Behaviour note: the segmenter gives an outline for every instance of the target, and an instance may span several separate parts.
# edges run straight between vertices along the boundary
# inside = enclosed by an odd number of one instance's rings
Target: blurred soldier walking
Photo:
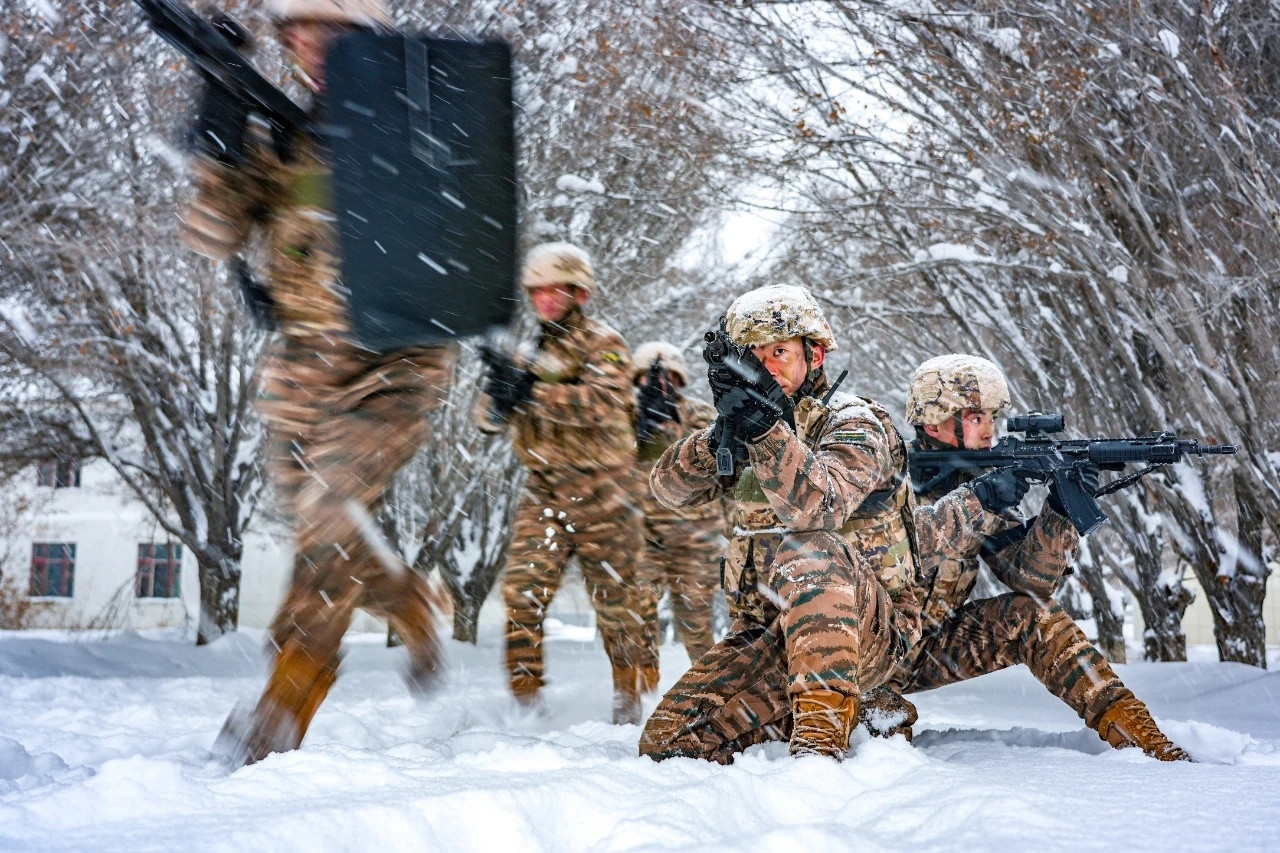
[[[657,502],[648,486],[649,476],[657,459],[677,439],[710,426],[716,415],[714,408],[683,393],[690,377],[680,350],[665,341],[650,341],[637,348],[632,372],[637,388],[637,429],[640,502],[644,512],[646,546],[640,568],[643,601],[642,618],[655,633],[658,628],[658,603],[664,591],[670,590],[670,605],[676,633],[693,663],[714,646],[712,623],[713,603],[719,584],[719,560],[724,550],[724,515],[719,501],[681,509],[671,509]]]
[[[571,557],[577,556],[612,668],[614,723],[640,722],[640,694],[657,690],[658,661],[654,635],[643,626],[636,590],[638,560],[643,548],[643,520],[636,502],[634,410],[629,349],[617,331],[583,313],[596,284],[593,266],[584,251],[569,243],[548,243],[531,250],[521,279],[541,325],[535,352],[528,358],[485,351],[490,374],[476,412],[480,428],[493,432],[508,428],[528,476],[515,521],[502,588],[507,615],[506,659],[512,691],[518,701],[533,705],[544,685],[543,620]]]
[[[352,337],[339,273],[338,240],[331,202],[331,167],[326,149],[305,134],[286,139],[248,122],[245,107],[217,85],[207,85],[193,130],[195,199],[184,215],[184,239],[198,252],[224,260],[260,239],[267,251],[268,275],[265,287],[254,292],[258,311],[270,317],[280,331],[261,365],[260,409],[267,425],[270,468],[277,499],[295,528],[295,560],[289,590],[268,631],[275,656],[266,688],[252,712],[232,712],[219,738],[219,747],[240,764],[298,746],[337,674],[341,639],[357,606],[388,620],[409,651],[409,686],[421,689],[437,666],[439,651],[433,615],[433,595],[424,580],[385,547],[372,524],[388,482],[428,439],[427,413],[441,402],[451,375],[456,350],[450,344],[377,353],[358,347]],[[390,18],[381,0],[279,0],[274,9],[280,39],[298,76],[313,93],[313,119],[324,113],[324,58],[327,45],[346,31],[384,26]]]
[[[1187,753],[1163,736],[1146,707],[1124,683],[1052,596],[1078,549],[1078,535],[1067,517],[1054,487],[1039,516],[1025,522],[1010,513],[988,513],[985,537],[974,537],[956,546],[949,558],[925,570],[921,592],[925,633],[887,685],[865,700],[863,716],[873,733],[910,735],[917,711],[901,694],[931,689],[1021,663],[1114,748],[1136,747],[1161,760],[1189,760]],[[1010,404],[1005,376],[993,362],[975,356],[947,355],[924,362],[911,379],[906,418],[916,428],[915,450],[988,450],[994,442],[996,419]],[[978,575],[979,557],[1011,591],[986,600],[968,601]],[[1097,489],[1099,470],[1091,465],[1083,477],[1090,494]],[[922,498],[931,502],[960,483],[946,482]]]
[[[768,286],[742,295],[729,308],[725,330],[728,340],[723,358],[708,347],[709,379],[719,417],[716,424],[674,443],[658,461],[650,478],[655,497],[669,508],[703,506],[729,493],[734,524],[723,578],[735,621],[730,634],[703,657],[669,691],[646,724],[639,751],[652,757],[695,756],[728,763],[736,751],[762,740],[789,735],[791,753],[843,757],[857,717],[859,695],[883,682],[920,631],[911,525],[914,502],[905,470],[907,450],[885,410],[868,400],[832,391],[823,370],[826,354],[836,347],[831,328],[810,293],[799,286]],[[717,450],[735,458],[731,476],[718,474]]]

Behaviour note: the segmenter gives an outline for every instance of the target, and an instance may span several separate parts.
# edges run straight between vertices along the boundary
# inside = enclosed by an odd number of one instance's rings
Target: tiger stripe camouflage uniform
[[[905,475],[905,447],[883,408],[853,395],[837,394],[826,407],[819,401],[828,388],[819,371],[815,388],[796,405],[796,434],[781,422],[749,446],[750,468],[739,472],[730,496],[734,529],[726,560],[725,583],[735,621],[730,634],[703,657],[668,692],[645,726],[639,752],[655,758],[686,756],[729,762],[737,750],[762,740],[787,736],[794,697],[818,689],[854,697],[884,681],[920,630],[915,561],[908,535],[913,502]],[[724,492],[710,445],[710,430],[702,430],[668,448],[651,473],[653,495],[669,506],[694,506],[718,499]]]
[[[889,733],[912,726],[917,712],[901,695],[932,689],[1025,663],[1033,676],[1095,729],[1106,710],[1134,695],[1052,595],[1078,550],[1078,535],[1069,521],[1046,505],[1040,514],[1025,525],[1012,517],[987,513],[986,535],[956,542],[952,555],[924,574],[924,632],[921,642],[910,652],[885,689],[864,704],[867,726],[875,732]],[[978,601],[968,601],[978,576],[980,555],[997,579],[1013,591]],[[931,502],[941,496],[935,492],[921,499]]]
[[[266,242],[267,284],[279,330],[261,366],[259,407],[267,426],[269,464],[278,502],[295,527],[295,557],[290,586],[268,632],[276,652],[272,676],[253,716],[229,721],[225,734],[241,741],[229,746],[250,762],[276,750],[296,747],[337,672],[341,639],[357,606],[387,619],[409,648],[412,685],[434,670],[439,649],[432,612],[433,596],[425,581],[408,566],[362,534],[379,508],[387,483],[428,438],[427,414],[441,403],[451,378],[456,348],[447,344],[379,354],[360,348],[351,337],[338,269],[336,226],[331,210],[330,166],[309,138],[298,138],[289,162],[282,162],[264,138],[253,138],[244,164],[233,168],[199,156],[193,162],[196,195],[181,221],[184,240],[194,249],[214,259],[229,259],[260,234]]]
[[[659,457],[679,437],[708,427],[715,418],[715,409],[703,402],[677,391],[679,422],[668,421],[658,425],[652,438],[638,443],[639,477],[637,487],[644,516],[646,545],[641,563],[641,580],[647,586],[640,617],[656,632],[658,621],[658,604],[664,590],[670,590],[670,603],[675,630],[691,661],[696,661],[714,646],[713,624],[713,602],[719,586],[719,562],[724,550],[725,517],[720,502],[671,510],[656,499],[649,488],[649,476]]]
[[[1160,760],[1190,760],[1189,754],[1163,736],[1144,704],[1123,684],[1110,665],[1052,596],[1076,554],[1080,538],[1071,523],[1048,502],[1037,517],[1025,523],[1011,515],[987,513],[987,520],[965,536],[942,530],[950,545],[948,557],[926,568],[922,576],[924,635],[884,686],[863,699],[863,720],[875,734],[904,733],[909,739],[917,709],[901,695],[936,688],[1021,663],[1113,747],[1137,746]],[[923,362],[912,375],[906,419],[918,428],[915,449],[947,450],[971,440],[979,445],[990,440],[979,427],[972,439],[965,438],[962,416],[990,414],[989,425],[1009,403],[1006,380],[996,364],[974,355],[949,354]],[[978,573],[980,557],[1010,592],[983,600],[969,601]],[[916,527],[922,540],[933,534],[928,518],[920,518]],[[936,502],[946,486],[942,484],[925,499]],[[948,422],[956,424],[948,437],[941,426]]]
[[[516,698],[532,701],[544,684],[543,620],[571,557],[577,556],[613,673],[615,722],[638,722],[638,693],[656,689],[658,651],[642,625],[635,588],[638,558],[644,547],[642,518],[636,500],[634,410],[629,349],[617,331],[575,309],[557,323],[543,323],[536,356],[529,365],[536,377],[530,403],[510,415],[508,427],[490,419],[488,398],[482,394],[476,412],[480,427],[494,432],[509,427],[517,454],[529,473],[515,520],[502,587],[507,616],[505,661]]]
[[[766,625],[746,614],[734,607],[736,618],[730,634],[712,653],[716,660],[698,664],[680,683],[681,693],[672,690],[664,701],[673,701],[666,719],[655,716],[645,734],[651,741],[647,744],[642,738],[641,751],[659,758],[674,755],[703,758],[729,764],[737,753],[749,746],[769,740],[787,740],[792,725],[785,643],[776,617]],[[988,522],[980,503],[971,490],[962,487],[931,506],[916,506],[913,516],[916,535],[917,565],[925,570],[945,560],[956,542],[979,541]]]

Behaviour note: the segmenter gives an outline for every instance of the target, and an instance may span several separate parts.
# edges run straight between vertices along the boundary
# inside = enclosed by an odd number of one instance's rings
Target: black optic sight
[[[1030,434],[1057,433],[1064,431],[1064,416],[1060,414],[1047,414],[1034,412],[1024,415],[1008,417],[1006,424],[1006,432],[1020,432]]]

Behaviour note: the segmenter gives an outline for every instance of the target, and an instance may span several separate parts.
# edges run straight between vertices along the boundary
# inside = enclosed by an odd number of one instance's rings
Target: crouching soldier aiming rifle
[[[646,545],[641,566],[643,605],[641,616],[657,637],[658,627],[658,603],[664,590],[670,590],[670,604],[675,630],[691,661],[696,661],[714,645],[712,623],[713,601],[719,582],[719,559],[724,549],[722,503],[716,502],[673,510],[657,502],[648,486],[649,475],[658,458],[679,438],[710,426],[717,414],[712,407],[684,393],[689,378],[686,364],[678,348],[663,341],[651,341],[636,348],[633,372],[637,393],[638,499],[644,512]]]
[[[637,563],[643,550],[643,520],[635,501],[635,405],[630,352],[618,332],[585,314],[584,308],[596,288],[595,271],[585,251],[569,243],[548,243],[533,248],[525,261],[522,282],[540,324],[535,348],[527,356],[482,350],[489,374],[474,415],[482,431],[509,431],[528,476],[516,515],[502,588],[507,617],[505,658],[514,697],[522,704],[536,705],[545,682],[542,645],[545,611],[559,587],[570,557],[578,558],[613,674],[613,722],[639,723],[641,693],[656,691],[658,672],[656,637],[638,620]]]
[[[138,0],[157,31],[191,58],[205,81],[191,135],[195,197],[183,214],[183,238],[193,249],[219,261],[233,258],[244,248],[262,244],[267,265],[267,278],[254,295],[257,312],[279,331],[263,357],[258,405],[266,423],[268,461],[278,501],[295,529],[295,558],[289,590],[269,629],[273,662],[268,683],[255,707],[231,713],[217,744],[237,764],[298,746],[338,673],[341,640],[357,606],[387,620],[408,649],[408,682],[414,690],[426,687],[438,665],[439,651],[434,612],[437,594],[383,542],[373,521],[390,480],[428,438],[427,414],[440,404],[450,383],[456,348],[447,334],[407,329],[397,343],[359,333],[355,278],[374,279],[404,304],[435,303],[405,267],[362,269],[348,255],[368,237],[344,228],[335,197],[338,171],[331,143],[317,129],[328,125],[327,71],[337,48],[388,35],[389,13],[381,0],[278,0],[272,6],[277,32],[296,76],[312,95],[310,109],[302,110],[264,81],[236,51],[245,44],[244,33],[225,21],[211,27],[175,0]],[[393,253],[410,251],[440,235],[428,229],[414,233],[377,235]],[[389,139],[394,122],[379,112],[381,134]],[[371,88],[367,94],[395,102],[392,91]]]
[[[665,696],[645,726],[639,752],[657,759],[685,755],[727,763],[744,747],[770,739],[789,739],[792,754],[842,757],[847,751],[861,693],[883,682],[919,631],[915,557],[911,541],[912,496],[905,473],[906,449],[885,411],[870,401],[832,391],[822,367],[836,343],[828,322],[807,290],[790,286],[768,286],[743,295],[728,309],[723,339],[713,332],[704,356],[718,417],[716,424],[679,440],[665,451],[650,476],[653,494],[671,508],[696,507],[728,495],[734,526],[723,573],[734,622],[729,635],[698,661]]]
[[[1102,442],[1103,452],[1091,457],[1085,442],[1074,444],[1061,456],[1053,454],[1052,442],[1032,436],[1025,442],[1007,439],[993,446],[996,419],[1010,404],[1006,380],[997,366],[984,358],[950,354],[923,363],[912,376],[906,418],[917,430],[910,454],[919,498],[927,504],[970,478],[979,461],[986,467],[1001,466],[1006,484],[1024,483],[1009,496],[1020,498],[1029,477],[1049,481],[1049,497],[1039,516],[1024,522],[1010,512],[1019,500],[1011,500],[1004,512],[989,507],[980,535],[953,538],[949,556],[922,574],[923,636],[885,686],[864,698],[863,719],[874,734],[907,734],[916,719],[916,709],[902,695],[939,687],[1021,663],[1115,749],[1135,746],[1159,760],[1190,760],[1188,754],[1162,734],[1145,705],[1128,688],[1052,596],[1078,550],[1079,526],[1092,531],[1097,526],[1098,462],[1110,465],[1147,453],[1128,441]],[[968,601],[977,578],[979,557],[1012,592],[979,601]],[[930,518],[924,505],[916,515],[921,538],[929,535]],[[994,480],[989,474],[967,485],[981,495]],[[1018,424],[1014,426],[1052,427],[1051,419]],[[1155,449],[1156,459],[1167,450]]]

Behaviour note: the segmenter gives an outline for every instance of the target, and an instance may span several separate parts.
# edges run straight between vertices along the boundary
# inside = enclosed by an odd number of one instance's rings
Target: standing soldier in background
[[[924,636],[888,684],[864,700],[864,720],[875,734],[910,733],[917,711],[901,694],[930,689],[1023,663],[1050,692],[1064,701],[1113,748],[1136,747],[1161,760],[1190,760],[1189,755],[1161,733],[1145,705],[1122,683],[1116,673],[1052,596],[1078,549],[1078,537],[1053,486],[1041,514],[1025,523],[1007,513],[988,513],[987,536],[967,539],[943,562],[925,569],[922,589]],[[916,430],[914,450],[986,450],[994,443],[996,418],[1010,404],[1007,383],[999,367],[986,359],[965,355],[947,355],[921,363],[911,379],[906,416]],[[989,599],[968,601],[977,577],[979,556],[1010,592]],[[1096,492],[1099,469],[1090,465],[1083,478],[1090,493]],[[921,498],[931,502],[960,484],[948,481]]]
[[[259,311],[269,314],[279,332],[262,363],[259,407],[267,426],[269,463],[277,499],[294,526],[296,539],[291,585],[269,631],[274,660],[266,688],[252,712],[233,711],[219,738],[219,746],[237,763],[255,762],[270,753],[297,747],[337,675],[341,640],[357,606],[388,620],[408,648],[410,687],[422,688],[439,663],[432,594],[424,580],[387,549],[372,521],[389,481],[428,439],[427,413],[440,404],[451,378],[456,349],[448,344],[377,353],[359,347],[352,337],[339,273],[338,238],[331,202],[331,167],[325,147],[304,133],[287,140],[247,121],[246,108],[216,85],[206,85],[193,132],[195,198],[183,217],[183,238],[194,249],[215,259],[229,259],[258,239],[267,253],[268,281],[256,294]],[[274,8],[280,38],[297,75],[313,94],[312,118],[319,120],[324,112],[326,46],[343,33],[386,25],[390,18],[381,0],[279,0]]]
[[[719,561],[724,549],[724,517],[720,502],[673,510],[657,502],[647,484],[655,462],[676,439],[710,426],[716,415],[714,408],[683,393],[688,383],[688,371],[679,349],[665,341],[650,341],[637,348],[632,372],[637,386],[638,467],[641,477],[638,488],[645,519],[646,546],[641,566],[643,604],[642,616],[649,627],[658,633],[658,603],[664,590],[670,589],[670,603],[675,632],[693,663],[714,646],[712,625],[713,601],[719,585]]]
[[[635,503],[635,410],[629,349],[617,331],[585,315],[583,308],[597,287],[593,267],[585,252],[570,243],[549,243],[531,250],[521,278],[541,325],[536,349],[527,357],[484,351],[490,373],[475,414],[480,428],[492,432],[510,429],[518,456],[529,473],[516,517],[502,588],[507,615],[506,662],[513,694],[522,704],[535,704],[543,684],[543,619],[571,557],[578,556],[613,675],[613,722],[639,723],[641,693],[656,691],[658,664],[656,641],[641,622],[636,589],[637,564],[643,548],[643,519]]]

